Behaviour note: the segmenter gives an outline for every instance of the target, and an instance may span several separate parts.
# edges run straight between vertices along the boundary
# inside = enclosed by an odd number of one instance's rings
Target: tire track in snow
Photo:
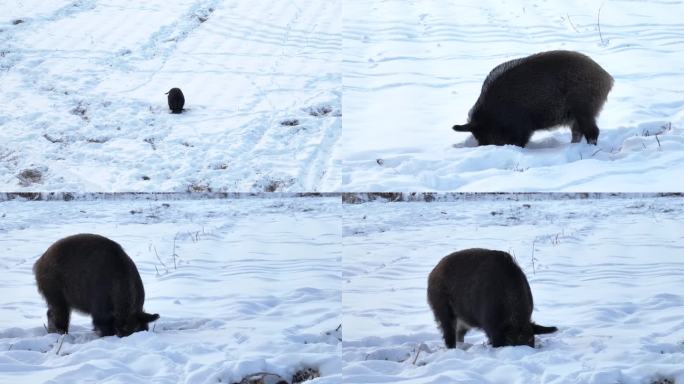
[[[310,162],[335,146],[335,135],[327,121],[311,119],[303,131],[283,129],[282,120],[304,117],[306,108],[334,99],[341,85],[337,64],[341,45],[338,3],[306,1],[249,3],[233,1],[204,0],[170,4],[157,2],[134,5],[94,2],[80,13],[61,14],[65,17],[14,31],[21,39],[20,63],[10,57],[0,58],[0,66],[12,64],[0,115],[12,115],[0,134],[15,151],[10,157],[3,148],[2,184],[17,190],[15,175],[24,169],[48,164],[42,182],[21,188],[29,190],[62,189],[87,190],[166,191],[173,190],[256,191],[274,187],[279,190],[338,189],[320,175],[335,173],[326,169],[307,171]],[[171,84],[181,86],[186,96],[188,114],[167,117],[163,93]],[[321,168],[335,166],[328,161]]]
[[[335,179],[340,177],[338,170],[342,165],[335,162],[338,160],[332,156],[334,148],[338,145],[342,129],[342,120],[341,116],[331,116],[326,118],[333,121],[321,123],[325,126],[321,136],[320,143],[307,159],[304,163],[304,167],[300,173],[300,179],[303,180],[304,190],[317,192],[321,190],[323,185],[329,185],[333,186],[337,183]]]
[[[320,191],[325,176],[333,171],[334,164],[329,160],[340,133],[341,124],[328,122],[331,117],[325,116],[320,119],[312,119],[305,110],[324,104],[335,110],[335,103],[317,102],[317,100],[326,100],[329,93],[334,97],[335,90],[323,92],[315,90],[320,96],[307,95],[305,100],[293,100],[285,104],[273,99],[284,100],[279,95],[283,89],[291,88],[292,74],[281,70],[286,62],[300,57],[313,47],[325,49],[316,54],[327,54],[326,47],[336,46],[326,42],[333,38],[317,31],[320,21],[311,22],[311,18],[322,14],[328,17],[332,12],[325,3],[316,3],[316,8],[304,10],[293,2],[294,9],[288,21],[281,27],[264,23],[268,28],[259,28],[257,34],[261,40],[246,39],[249,41],[269,44],[277,43],[276,52],[267,70],[257,72],[250,76],[250,82],[254,88],[258,90],[258,98],[244,108],[249,109],[266,104],[270,107],[271,111],[266,114],[268,122],[256,120],[242,127],[243,134],[246,138],[241,145],[231,151],[236,157],[249,152],[254,158],[264,156],[272,157],[263,148],[276,148],[281,156],[301,158],[297,173],[288,175],[275,167],[260,167],[259,175],[243,182],[251,183],[258,188],[285,190],[297,190]],[[330,74],[309,73],[302,67],[303,80],[307,80],[303,90],[314,90],[318,83],[330,83]],[[281,123],[289,119],[294,119],[300,122],[302,128],[294,128],[289,131],[299,135],[304,131],[302,139],[292,140],[291,136],[282,132],[287,128]],[[241,29],[231,28],[227,33],[241,33]],[[302,29],[297,25],[310,25],[307,30]],[[285,9],[276,9],[272,12],[285,12]],[[301,157],[301,150],[310,153]],[[338,35],[337,40],[338,49],[341,42]],[[240,25],[246,21],[242,20],[234,25]],[[298,44],[292,44],[293,37]],[[256,44],[255,49],[263,50]],[[276,161],[272,160],[271,164],[275,165]],[[283,7],[288,8],[284,2]]]
[[[106,111],[111,105],[108,95],[93,95],[92,90],[99,82],[103,73],[110,67],[111,58],[119,54],[117,50],[111,52],[112,45],[104,44],[103,49],[91,49],[95,41],[89,31],[99,31],[115,38],[125,29],[125,24],[118,23],[120,14],[113,13],[111,19],[103,23],[101,17],[102,13],[111,10],[108,6],[94,1],[77,1],[49,15],[39,17],[26,23],[26,29],[14,36],[21,48],[17,54],[23,59],[14,66],[14,71],[19,74],[23,89],[32,90],[39,99],[45,99],[51,102],[53,108],[42,116],[36,112],[31,114],[38,116],[28,122],[30,131],[43,132],[43,136],[64,140],[64,144],[56,148],[42,139],[32,139],[21,148],[24,153],[31,152],[43,153],[44,158],[54,161],[64,160],[64,152],[67,145],[75,141],[88,139],[90,120],[87,115],[83,114],[84,120],[74,119],[68,115],[75,115],[74,111],[80,108],[84,111],[97,105],[92,99],[97,97]],[[77,19],[83,22],[79,23],[80,32],[85,35],[75,39],[70,30],[62,28]],[[70,175],[62,170],[52,170],[45,176],[61,179]],[[16,173],[22,168],[33,164],[20,164],[10,173]],[[124,107],[140,107],[139,103],[127,102]],[[99,188],[96,184],[86,183],[84,189]],[[141,15],[136,15],[127,22],[133,22]],[[71,121],[64,125],[65,116]],[[117,132],[109,132],[109,138]],[[63,124],[53,124],[59,120]],[[110,128],[117,127],[115,122]],[[69,70],[60,71],[61,67]],[[111,109],[122,106],[118,104]]]

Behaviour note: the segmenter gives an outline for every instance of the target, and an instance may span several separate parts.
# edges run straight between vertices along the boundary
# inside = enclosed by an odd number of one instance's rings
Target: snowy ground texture
[[[358,0],[345,3],[343,9],[343,54],[344,128],[341,142],[343,147],[343,191],[609,191],[682,191],[684,177],[684,52],[684,1],[634,0],[535,0],[523,2],[510,0],[454,1]],[[538,52],[557,49],[577,50],[590,56],[614,76],[615,84],[598,122],[601,132],[597,145],[570,144],[570,129],[536,133],[528,147],[477,147],[470,134],[453,132],[451,126],[466,123],[468,112],[477,98],[483,81],[491,69],[505,61]]]
[[[336,145],[341,133],[341,2],[306,0],[279,1],[197,0],[131,2],[123,0],[0,0],[0,190],[65,191],[328,191],[340,189],[341,176]],[[186,96],[185,114],[169,114],[165,93],[172,87],[180,87]]]
[[[322,376],[309,383],[341,383],[340,207],[339,198],[279,198],[257,199],[163,200],[0,202],[0,282],[0,383],[237,383],[255,373],[267,372],[281,376],[289,383],[295,372],[309,368],[317,369]],[[36,288],[31,269],[33,263],[51,243],[64,236],[82,232],[99,233],[119,242],[137,265],[146,289],[145,310],[162,315],[150,332],[139,332],[125,338],[111,337],[98,338],[91,330],[90,318],[82,315],[73,316],[69,335],[63,338],[44,329],[46,307]],[[273,384],[277,376],[270,375],[258,383]]]
[[[684,198],[660,197],[540,200],[540,196],[470,197],[465,201],[421,203],[417,202],[380,203],[375,202],[344,206],[343,221],[343,319],[345,330],[343,346],[344,375],[346,383],[526,383],[667,384],[684,382],[684,242],[680,217],[684,214]],[[485,345],[486,337],[481,331],[467,333],[465,340],[470,348],[446,350],[426,299],[427,275],[440,259],[453,251],[472,247],[499,249],[513,254],[527,275],[535,301],[534,320],[541,324],[559,326],[558,333],[537,336],[537,350],[526,346],[495,348]]]

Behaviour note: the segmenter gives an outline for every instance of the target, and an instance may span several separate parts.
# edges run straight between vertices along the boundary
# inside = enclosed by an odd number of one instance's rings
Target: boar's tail
[[[532,323],[533,329],[533,333],[536,334],[543,334],[556,332],[558,330],[557,327],[552,327],[554,326],[549,327],[538,325],[534,323]]]
[[[471,132],[472,126],[471,128],[470,124],[465,124],[463,125],[455,125],[451,128],[455,131],[460,132]]]

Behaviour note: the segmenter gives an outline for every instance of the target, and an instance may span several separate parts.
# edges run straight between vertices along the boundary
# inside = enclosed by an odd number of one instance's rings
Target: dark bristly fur
[[[467,330],[474,327],[483,329],[493,347],[517,345],[526,345],[534,347],[534,334],[549,333],[557,331],[557,327],[544,327],[531,322],[533,303],[531,291],[524,273],[509,254],[501,251],[482,249],[468,249],[453,253],[443,258],[431,272],[428,281],[428,301],[442,332],[447,348],[454,348],[458,342],[462,343]]]
[[[123,337],[138,331],[148,330],[148,323],[158,319],[160,315],[144,313],[143,308],[145,296],[142,280],[134,263],[117,243],[102,236],[90,234],[79,234],[64,238],[52,244],[35,263],[33,268],[39,290],[47,302],[48,332],[67,333],[72,309],[92,315],[94,328],[102,336],[116,335]]]
[[[182,112],[185,101],[184,96],[182,92],[179,88],[172,88],[169,92],[165,93],[168,95],[168,105],[172,112],[177,114]]]
[[[549,129],[562,125],[570,125],[572,133],[572,143],[579,142],[584,136],[589,144],[596,144],[599,134],[596,119],[606,100],[607,96],[613,85],[613,78],[601,67],[589,57],[580,53],[571,51],[549,51],[506,62],[494,68],[485,80],[479,97],[469,114],[468,124],[456,125],[452,128],[459,132],[471,132],[480,145],[499,145],[512,144],[525,147],[535,130]]]

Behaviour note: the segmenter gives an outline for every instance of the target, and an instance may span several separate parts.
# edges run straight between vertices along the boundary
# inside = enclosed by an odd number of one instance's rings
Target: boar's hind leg
[[[571,125],[572,138],[571,142],[574,143],[580,143],[584,135],[576,122],[573,122],[572,127]]]
[[[429,296],[429,301],[434,313],[436,321],[437,321],[442,331],[443,338],[447,348],[455,348],[456,344],[456,336],[455,331],[456,319],[452,312],[449,302],[445,295],[437,293]]]

